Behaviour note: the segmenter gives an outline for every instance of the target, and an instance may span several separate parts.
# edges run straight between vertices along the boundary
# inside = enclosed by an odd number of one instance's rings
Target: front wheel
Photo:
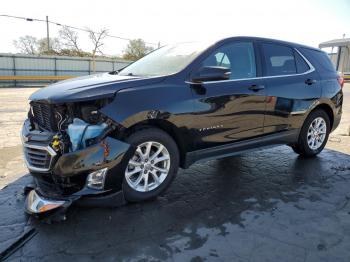
[[[129,160],[124,175],[123,188],[126,199],[129,201],[135,202],[142,201],[154,198],[166,190],[166,189],[171,183],[177,172],[179,164],[179,154],[177,146],[173,139],[166,133],[160,129],[152,128],[146,128],[133,133],[126,141],[136,147],[136,149],[133,156]]]
[[[314,156],[321,152],[325,146],[327,142],[330,131],[330,122],[328,114],[322,110],[315,110],[309,114],[309,115],[306,119],[300,132],[298,142],[294,145],[292,147],[295,152],[303,156],[310,157]]]

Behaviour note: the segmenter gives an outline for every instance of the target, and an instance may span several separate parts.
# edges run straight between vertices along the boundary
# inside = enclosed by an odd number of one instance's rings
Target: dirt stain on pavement
[[[22,176],[27,173],[23,160],[23,156],[22,147],[20,146],[16,146],[14,147],[10,147],[0,148],[0,189],[4,188],[5,186],[14,181]]]

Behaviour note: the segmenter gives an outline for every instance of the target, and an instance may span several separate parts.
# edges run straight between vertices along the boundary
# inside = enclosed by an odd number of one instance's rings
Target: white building
[[[331,59],[334,64],[337,71],[343,76],[345,80],[350,81],[350,38],[344,38],[342,39],[336,39],[325,42],[319,44],[319,47],[328,53]]]

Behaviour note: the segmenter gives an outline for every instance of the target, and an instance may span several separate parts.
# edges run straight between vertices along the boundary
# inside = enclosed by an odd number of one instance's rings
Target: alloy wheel
[[[321,147],[324,141],[326,136],[327,126],[325,120],[321,117],[316,117],[311,123],[308,130],[307,135],[307,141],[308,145],[312,150],[316,150]]]
[[[150,141],[138,145],[133,157],[129,160],[128,165],[125,171],[125,177],[128,184],[131,188],[139,192],[145,192],[153,190],[160,186],[163,181],[165,180],[168,175],[170,167],[170,155],[168,151],[165,146],[158,142]]]

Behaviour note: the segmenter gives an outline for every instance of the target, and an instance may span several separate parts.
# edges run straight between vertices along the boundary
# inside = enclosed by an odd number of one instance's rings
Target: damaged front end
[[[114,205],[123,204],[124,200],[122,189],[123,171],[127,163],[126,159],[133,153],[130,145],[120,140],[120,131],[122,127],[100,113],[99,109],[111,101],[107,99],[101,99],[96,101],[71,103],[55,105],[42,102],[32,101],[28,118],[23,125],[22,134],[25,162],[34,179],[35,184],[27,196],[26,211],[31,215],[50,214],[59,210],[64,210],[77,200],[84,204],[93,203],[98,204],[100,200],[107,203],[110,198]]]

